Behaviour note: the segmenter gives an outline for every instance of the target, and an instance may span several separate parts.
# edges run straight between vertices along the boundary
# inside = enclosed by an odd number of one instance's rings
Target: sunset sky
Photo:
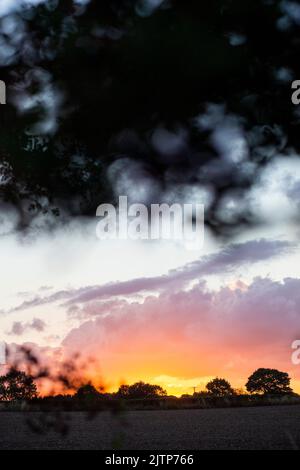
[[[265,189],[258,185],[255,189],[257,210],[269,214],[268,224],[242,232],[229,242],[220,242],[206,229],[204,247],[199,251],[186,250],[174,242],[98,240],[95,234],[96,219],[83,219],[58,228],[51,235],[42,229],[34,229],[26,236],[16,236],[9,222],[13,221],[12,211],[3,212],[3,227],[8,231],[2,235],[0,244],[1,270],[1,327],[3,340],[10,344],[29,343],[46,355],[55,352],[65,357],[79,352],[82,358],[93,360],[87,374],[96,384],[104,383],[108,390],[115,390],[120,383],[131,383],[140,379],[161,384],[171,394],[191,393],[194,386],[202,388],[211,377],[220,376],[228,378],[234,387],[241,388],[252,371],[259,367],[277,368],[289,372],[295,390],[300,391],[300,368],[291,363],[291,343],[300,337],[299,319],[300,299],[300,259],[298,231],[292,217],[297,205],[289,195],[291,188],[299,184],[293,173],[294,162],[292,158],[281,181],[289,180],[289,194],[285,194],[285,186],[273,178],[275,170],[268,169],[261,181]],[[272,210],[276,212],[273,222],[271,216]]]
[[[180,395],[204,388],[206,383],[216,376],[228,379],[234,388],[242,389],[251,373],[259,367],[280,369],[290,374],[294,390],[300,393],[300,366],[291,364],[292,342],[300,338],[300,232],[299,228],[300,164],[295,127],[300,118],[299,108],[293,107],[289,95],[297,54],[288,69],[286,63],[289,48],[299,46],[288,30],[299,26],[300,8],[295,2],[283,0],[275,12],[274,2],[263,2],[263,13],[268,20],[259,29],[265,48],[261,48],[257,28],[248,28],[248,10],[244,12],[233,1],[216,13],[209,3],[200,7],[195,1],[189,10],[182,2],[172,2],[142,0],[106,10],[101,1],[73,0],[64,12],[52,1],[35,16],[25,8],[42,4],[46,0],[0,0],[0,66],[7,83],[7,108],[1,106],[0,112],[10,109],[0,128],[0,323],[1,339],[10,346],[27,344],[53,367],[77,353],[88,364],[84,370],[85,379],[117,391],[120,384],[142,380],[161,385],[171,394]],[[127,195],[130,203],[200,203],[211,219],[205,228],[204,247],[193,251],[176,241],[99,240],[96,235],[96,204]],[[282,34],[287,48],[277,59],[275,48],[283,43]],[[241,14],[245,34],[235,30],[237,19]],[[248,1],[249,15],[258,16]],[[35,196],[39,204],[30,211]],[[270,27],[276,41],[265,31]],[[77,83],[77,70],[83,83]],[[18,122],[9,123],[12,115]]]

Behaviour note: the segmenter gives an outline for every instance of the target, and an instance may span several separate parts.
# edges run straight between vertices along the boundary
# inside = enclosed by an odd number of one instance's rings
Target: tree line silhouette
[[[79,386],[74,394],[39,397],[37,387],[33,376],[23,371],[12,368],[4,375],[0,377],[0,401],[4,402],[27,401],[34,401],[40,399],[54,398],[59,399],[67,398],[76,401],[94,401],[98,399],[147,399],[168,398],[167,392],[159,385],[151,384],[140,381],[130,385],[121,385],[116,393],[105,393],[102,389],[98,390],[92,383],[85,383]],[[290,385],[290,378],[288,374],[275,369],[259,368],[249,377],[245,386],[248,394],[281,396],[286,395],[295,395]],[[234,389],[226,379],[218,377],[207,383],[205,391],[196,392],[192,395],[182,395],[182,398],[192,397],[234,397],[242,393]]]

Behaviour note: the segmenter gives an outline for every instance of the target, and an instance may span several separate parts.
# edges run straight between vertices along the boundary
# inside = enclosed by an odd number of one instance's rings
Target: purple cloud
[[[189,282],[206,276],[220,274],[230,272],[241,266],[262,262],[287,253],[292,251],[295,247],[294,243],[286,241],[260,239],[238,244],[232,244],[215,254],[208,255],[201,258],[180,268],[169,271],[166,275],[135,279],[121,282],[114,282],[98,286],[88,286],[77,289],[62,290],[45,297],[37,296],[29,301],[25,301],[18,306],[9,311],[14,312],[49,303],[59,301],[65,301],[65,305],[69,306],[73,304],[83,303],[98,299],[107,299],[119,296],[127,296],[150,292],[162,292],[169,287],[177,288],[181,288]]]
[[[38,332],[41,332],[45,330],[46,324],[44,321],[38,318],[34,318],[31,322],[24,323],[20,322],[14,322],[12,326],[11,331],[7,334],[19,336],[23,335],[26,331],[30,330],[34,330]]]

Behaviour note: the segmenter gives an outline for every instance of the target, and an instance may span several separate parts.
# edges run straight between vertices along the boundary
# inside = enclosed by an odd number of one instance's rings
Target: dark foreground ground
[[[138,411],[131,411],[114,417],[108,412],[101,413],[90,420],[84,412],[73,412],[67,413],[70,427],[69,433],[64,437],[52,430],[44,435],[40,432],[34,433],[29,429],[25,419],[29,419],[35,424],[39,423],[40,413],[28,412],[0,412],[0,449],[120,449],[137,450],[141,449],[158,450],[170,449],[175,450],[214,449],[300,449],[300,405],[291,405],[287,406],[276,406],[245,408],[190,410]],[[55,417],[47,415],[47,420]]]

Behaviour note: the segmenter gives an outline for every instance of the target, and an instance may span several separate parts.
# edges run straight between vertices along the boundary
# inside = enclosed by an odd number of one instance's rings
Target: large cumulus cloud
[[[300,370],[291,364],[291,342],[300,335],[300,280],[288,278],[279,283],[267,278],[256,278],[249,286],[238,282],[235,288],[224,287],[212,292],[203,281],[188,291],[173,292],[170,290],[158,296],[148,296],[143,303],[125,302],[115,302],[106,312],[101,309],[97,310],[97,303],[91,303],[85,306],[89,319],[68,334],[63,343],[63,348],[71,354],[79,350],[85,354],[97,357],[102,363],[107,373],[113,372],[116,376],[123,377],[132,372],[144,378],[145,373],[155,375],[162,374],[187,377],[224,374],[235,380],[247,375],[254,369],[260,367],[275,367],[290,371],[294,378],[300,377]]]

